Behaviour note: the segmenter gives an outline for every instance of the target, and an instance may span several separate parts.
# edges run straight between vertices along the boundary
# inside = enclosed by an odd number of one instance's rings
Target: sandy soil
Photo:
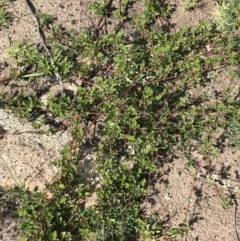
[[[226,144],[223,150],[219,148],[219,155],[211,160],[205,160],[197,153],[193,153],[193,158],[199,167],[201,175],[197,180],[193,178],[196,168],[186,167],[187,161],[180,154],[169,160],[165,166],[160,167],[153,179],[156,193],[144,204],[148,213],[156,212],[165,227],[173,228],[181,226],[185,219],[190,219],[191,229],[183,239],[179,237],[174,240],[192,240],[207,241],[212,240],[221,241],[225,240],[232,241],[237,241],[235,230],[240,230],[240,213],[236,209],[239,198],[239,193],[229,192],[228,188],[211,181],[206,175],[212,166],[215,174],[221,181],[231,181],[231,185],[239,186],[240,150],[230,147]],[[5,135],[0,141],[0,174],[1,178],[0,187],[4,188],[20,183],[27,186],[31,189],[37,186],[41,187],[54,176],[58,170],[50,165],[50,161],[59,157],[59,151],[70,139],[69,132],[59,132],[52,136],[44,134],[42,135],[36,134],[29,123],[22,123],[5,110],[0,110],[0,134],[20,131],[26,133]],[[38,41],[34,26],[30,24],[32,20],[22,0],[9,3],[8,9],[14,16],[12,25],[8,28],[1,29],[0,40],[0,78],[8,76],[10,63],[7,58],[7,43],[8,37],[13,41],[30,41],[36,44]],[[37,11],[54,15],[57,22],[69,28],[77,29],[95,24],[97,20],[89,12],[89,1],[61,0],[31,0]],[[171,31],[175,31],[185,26],[192,26],[202,19],[212,22],[211,12],[214,6],[211,0],[200,0],[198,7],[192,11],[186,12],[183,7],[184,0],[170,0],[169,2],[176,7],[170,20]],[[19,235],[18,222],[14,207],[5,194],[1,189],[0,194],[0,240],[9,241],[15,241]],[[215,84],[207,87],[211,91],[228,86],[229,80],[225,70],[218,77]],[[222,199],[230,194],[234,195],[235,202],[229,209],[223,208]],[[239,81],[235,80],[235,91],[239,91]],[[141,11],[140,5],[133,7],[135,11]]]

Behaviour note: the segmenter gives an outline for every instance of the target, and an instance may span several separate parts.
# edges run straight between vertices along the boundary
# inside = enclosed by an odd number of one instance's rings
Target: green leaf
[[[56,240],[57,236],[57,231],[52,232],[52,236],[51,234],[53,240]]]
[[[26,239],[22,237],[21,238],[20,236],[19,241],[26,241]]]
[[[65,189],[65,185],[63,184],[59,184],[58,186],[59,190],[64,190]]]
[[[18,215],[21,217],[23,217],[27,215],[27,211],[22,209],[19,209],[18,211]]]
[[[35,73],[27,74],[22,76],[23,78],[36,77],[46,75],[44,72],[38,72],[40,73]]]

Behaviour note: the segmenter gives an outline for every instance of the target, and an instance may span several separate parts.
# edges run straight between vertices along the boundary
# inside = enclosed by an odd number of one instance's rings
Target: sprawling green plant
[[[165,17],[170,13],[170,7],[163,6],[157,1],[145,1],[143,14],[135,17],[132,22],[141,35],[129,42],[123,30],[103,35],[93,35],[86,30],[64,32],[60,26],[54,25],[52,34],[47,35],[46,44],[50,45],[55,65],[50,64],[48,57],[43,51],[38,51],[29,44],[11,44],[9,54],[21,69],[20,76],[25,75],[30,72],[53,76],[57,70],[64,78],[72,75],[84,78],[84,84],[78,87],[78,93],[74,98],[63,93],[49,98],[47,111],[52,117],[71,121],[70,129],[73,140],[62,150],[62,159],[52,162],[62,170],[53,182],[47,185],[46,190],[29,192],[22,188],[14,192],[20,200],[19,214],[22,219],[22,228],[27,235],[21,240],[95,240],[99,241],[122,240],[154,240],[156,235],[162,234],[162,229],[157,225],[158,219],[153,225],[144,214],[140,204],[151,193],[150,178],[158,166],[162,165],[161,154],[172,154],[176,148],[187,152],[192,141],[197,142],[196,146],[202,154],[206,156],[214,154],[214,146],[212,142],[212,135],[219,128],[229,128],[239,115],[239,102],[234,97],[229,87],[213,99],[207,92],[199,91],[200,85],[205,85],[215,80],[207,76],[208,71],[215,71],[223,66],[239,66],[239,51],[229,42],[231,35],[218,32],[215,27],[209,26],[203,21],[193,28],[185,28],[173,33],[167,33],[159,29],[152,29],[151,25],[158,16]],[[92,169],[83,173],[79,173],[79,160],[85,155],[78,150],[84,142],[96,156]],[[15,106],[19,97],[19,106],[28,106],[27,113],[36,107],[40,108],[35,99],[21,96],[14,99],[14,103],[5,101],[5,105]],[[96,14],[105,14],[107,10],[104,1],[97,1],[91,5]],[[92,178],[92,171],[98,172],[100,182],[98,187],[92,186],[82,176]],[[183,235],[190,228],[186,225],[180,229],[170,229],[165,236]],[[95,192],[97,196],[95,206],[86,207],[87,200]],[[93,136],[92,127],[99,128],[100,137]],[[98,123],[102,123],[102,127],[98,127]],[[237,77],[238,73],[231,77]]]

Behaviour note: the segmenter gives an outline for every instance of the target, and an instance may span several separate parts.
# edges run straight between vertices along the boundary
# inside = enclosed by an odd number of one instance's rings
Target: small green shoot
[[[39,12],[38,11],[35,15],[39,22],[41,28],[45,28],[49,26],[48,25],[52,24],[54,20],[54,17],[48,14],[43,13]]]
[[[222,199],[222,204],[223,208],[228,209],[229,209],[233,206],[232,197],[230,196],[227,197]]]
[[[191,230],[191,229],[188,225],[184,225],[178,228],[176,228],[170,229],[170,230],[166,232],[165,237],[168,238],[175,238],[181,236],[179,237],[183,237],[187,232]]]
[[[11,20],[10,16],[7,10],[6,10],[1,7],[0,8],[0,29],[1,29],[8,26],[10,24],[10,20]]]
[[[195,9],[196,8],[199,1],[200,0],[184,0],[183,5],[183,6],[186,11],[190,11]]]

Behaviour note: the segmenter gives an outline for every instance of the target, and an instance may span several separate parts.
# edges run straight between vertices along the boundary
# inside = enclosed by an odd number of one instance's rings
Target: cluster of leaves
[[[80,76],[86,80],[84,85],[78,87],[78,94],[73,99],[64,94],[52,98],[49,102],[47,109],[53,116],[71,120],[72,142],[62,150],[62,159],[52,163],[61,168],[61,174],[42,191],[37,190],[31,193],[22,188],[14,191],[20,199],[19,215],[22,219],[22,228],[26,233],[24,240],[92,240],[104,241],[111,240],[154,240],[154,235],[159,234],[160,228],[150,222],[141,209],[141,204],[145,197],[150,194],[150,176],[162,162],[160,155],[173,152],[175,148],[187,150],[191,141],[195,140],[200,151],[206,156],[213,153],[212,134],[219,128],[229,128],[239,114],[239,102],[233,96],[229,87],[214,99],[206,92],[199,92],[199,86],[213,81],[207,77],[208,71],[231,65],[238,66],[240,59],[239,52],[231,43],[231,35],[221,33],[214,27],[209,26],[203,21],[194,28],[185,28],[173,33],[166,33],[160,29],[150,30],[149,24],[155,23],[151,16],[157,17],[169,14],[170,8],[163,10],[157,1],[145,0],[145,12],[132,20],[142,36],[132,41],[128,41],[123,30],[98,37],[92,35],[86,30],[81,30],[77,33],[64,30],[55,24],[52,33],[47,36],[47,44],[51,45],[51,49],[54,60],[53,66],[45,53],[37,50],[28,43],[11,45],[9,53],[23,72],[29,70],[53,76],[58,71],[63,77]],[[101,179],[100,187],[94,188],[80,177],[84,174],[79,172],[79,160],[84,156],[79,151],[79,147],[88,137],[91,125],[96,125],[101,118],[103,122],[101,136],[96,145],[89,145],[96,157],[94,166]],[[91,207],[85,205],[87,198],[91,197],[93,190],[97,195],[96,205]],[[92,5],[98,14],[103,14],[105,5],[100,1]],[[184,226],[181,230],[169,230],[165,235],[182,234],[189,228]],[[22,107],[24,100],[29,103],[29,98],[20,98]],[[206,47],[211,42],[211,51]],[[31,104],[31,108],[37,105]]]
[[[4,108],[10,108],[13,112],[14,110],[15,115],[22,118],[28,118],[34,110],[40,109],[42,106],[42,104],[38,98],[35,93],[31,95],[27,94],[26,91],[22,90],[21,92],[14,96],[6,97],[8,96],[0,96],[0,101],[1,105],[0,106]]]
[[[196,8],[199,1],[200,0],[185,0],[183,4],[183,6],[186,11],[190,11]]]
[[[2,0],[0,2],[0,30],[5,27],[9,25],[11,21],[11,19],[10,15],[7,10],[6,10],[4,6],[6,3],[6,1]]]
[[[217,5],[217,7],[213,13],[214,13],[215,19],[217,23],[219,29],[230,32],[238,32],[239,34],[240,18],[240,5],[239,1],[235,0],[216,0],[214,1]]]

